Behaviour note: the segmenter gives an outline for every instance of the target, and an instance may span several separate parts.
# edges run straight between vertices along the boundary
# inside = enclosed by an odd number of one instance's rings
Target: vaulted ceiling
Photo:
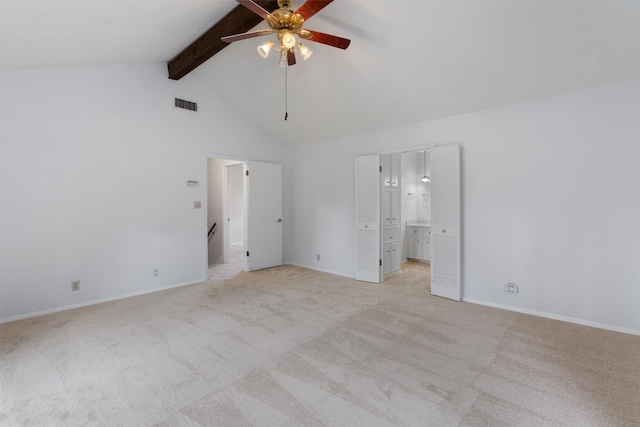
[[[285,69],[278,67],[276,54],[264,60],[256,53],[256,47],[272,35],[232,43],[188,75],[196,78],[240,112],[283,143],[294,145],[423,121],[640,78],[640,1],[466,1],[336,0],[306,22],[305,27],[353,40],[346,51],[308,42],[315,53],[309,60],[287,68],[289,118],[285,121]],[[160,62],[168,62],[238,5],[234,0],[0,0],[0,67],[7,70]],[[257,28],[267,28],[262,22]]]

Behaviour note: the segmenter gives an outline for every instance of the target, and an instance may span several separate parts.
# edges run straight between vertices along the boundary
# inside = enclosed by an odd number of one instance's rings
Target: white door
[[[246,217],[247,221],[245,246],[248,260],[247,267],[249,271],[273,267],[282,265],[283,261],[282,193],[282,166],[278,164],[249,161],[245,168]]]
[[[461,245],[460,214],[461,210],[460,201],[460,166],[459,145],[449,145],[430,149],[431,167],[431,290],[433,295],[439,296],[459,301],[461,297]]]
[[[380,229],[380,216],[381,212],[380,199],[380,183],[381,179],[379,155],[355,157],[356,181],[356,266],[355,279],[362,281],[380,283],[381,258]]]

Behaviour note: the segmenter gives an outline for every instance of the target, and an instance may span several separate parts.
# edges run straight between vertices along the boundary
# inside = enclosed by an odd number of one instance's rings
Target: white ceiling
[[[346,51],[308,42],[315,54],[307,61],[288,68],[288,121],[284,121],[284,69],[277,66],[277,56],[261,59],[255,47],[269,36],[233,43],[191,74],[276,138],[289,145],[305,143],[459,114],[628,80],[640,78],[640,1],[485,1],[337,0],[306,22],[304,27],[352,39],[352,44]],[[237,5],[234,0],[0,0],[0,65],[3,70],[156,62],[167,62]]]

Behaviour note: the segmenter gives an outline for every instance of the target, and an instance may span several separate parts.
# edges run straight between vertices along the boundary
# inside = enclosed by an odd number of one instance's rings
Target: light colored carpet
[[[216,282],[228,279],[243,271],[244,267],[245,255],[244,244],[238,244],[234,245],[230,245],[230,248],[228,256],[228,262],[224,264],[218,264],[210,265],[208,269],[208,273],[207,277],[209,281]]]
[[[428,265],[406,263],[401,274],[378,286],[288,265],[251,273],[240,273],[225,281],[209,282],[2,325],[0,331],[0,425],[193,426],[462,426],[509,425],[638,426],[640,418],[640,337],[601,330],[465,303],[458,303],[430,296],[427,287]]]

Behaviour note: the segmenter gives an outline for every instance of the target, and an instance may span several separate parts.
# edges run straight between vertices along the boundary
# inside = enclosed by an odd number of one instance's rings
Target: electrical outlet
[[[153,273],[154,277],[157,276],[159,276],[159,268],[154,268]]]
[[[514,283],[509,282],[504,285],[504,292],[508,294],[517,294],[518,292],[518,286]]]
[[[74,291],[78,291],[80,286],[80,282],[78,281],[72,281],[71,284],[71,290]]]
[[[319,260],[320,262],[320,254],[317,254],[316,258],[318,262]]]

